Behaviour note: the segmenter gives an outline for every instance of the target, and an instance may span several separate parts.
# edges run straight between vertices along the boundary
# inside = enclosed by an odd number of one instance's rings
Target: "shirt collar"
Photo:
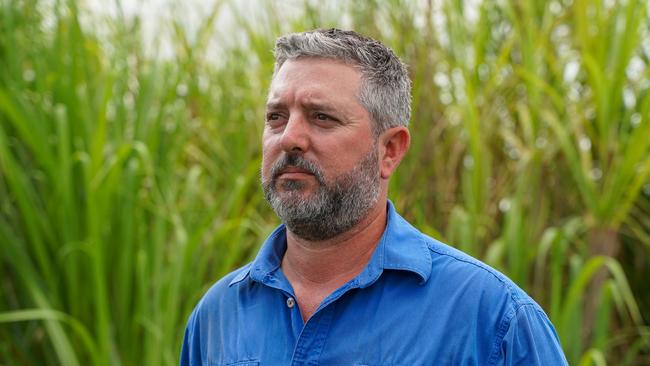
[[[367,266],[354,280],[357,286],[363,288],[369,286],[377,280],[385,269],[411,272],[419,276],[421,285],[427,281],[431,272],[432,258],[424,235],[411,225],[397,213],[392,202],[387,201],[387,223],[383,234]],[[248,269],[239,273],[229,284],[232,285],[243,280],[248,276],[257,282],[266,283],[273,274],[280,266],[286,247],[286,230],[284,225],[279,225],[265,241],[257,256]]]

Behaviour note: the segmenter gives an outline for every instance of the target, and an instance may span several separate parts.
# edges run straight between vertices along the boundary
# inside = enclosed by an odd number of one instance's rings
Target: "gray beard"
[[[268,181],[262,178],[262,186],[265,197],[278,216],[293,234],[303,239],[311,241],[322,241],[332,238],[349,230],[361,221],[368,213],[371,207],[376,204],[379,193],[379,171],[377,146],[375,143],[370,150],[352,170],[337,177],[331,183],[327,183],[319,167],[315,164],[304,159],[301,154],[288,153],[272,165]],[[288,166],[292,166],[309,171],[315,178],[318,184],[317,191],[311,195],[305,196],[302,192],[305,184],[299,181],[291,180],[279,182],[277,177],[281,170]],[[284,192],[278,192],[278,184],[281,184]]]

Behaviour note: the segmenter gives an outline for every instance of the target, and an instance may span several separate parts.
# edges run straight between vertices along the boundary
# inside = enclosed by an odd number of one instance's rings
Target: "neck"
[[[287,231],[287,249],[282,261],[282,270],[294,289],[304,320],[308,319],[324,298],[359,274],[365,267],[369,261],[384,231],[386,223],[386,198],[379,200],[362,220],[350,230],[335,237],[324,241],[314,242],[300,238]]]
[[[386,222],[385,200],[383,204],[378,202],[358,224],[348,231],[330,239],[316,242],[305,240],[294,235],[288,230],[287,235],[287,249],[282,262],[282,267],[300,275],[301,278],[315,284],[324,283],[342,276],[352,278],[362,271],[369,260],[385,228]]]

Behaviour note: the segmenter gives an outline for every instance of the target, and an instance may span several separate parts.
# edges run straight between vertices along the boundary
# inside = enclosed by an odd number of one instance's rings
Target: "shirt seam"
[[[500,325],[498,330],[497,335],[493,344],[492,350],[488,359],[488,366],[495,365],[498,359],[499,349],[503,343],[503,339],[505,335],[509,329],[512,325],[512,321],[523,307],[532,307],[534,311],[538,312],[539,311],[534,303],[523,303],[525,304],[520,304],[509,311],[504,317]]]
[[[463,258],[447,252],[443,252],[432,247],[433,244],[436,244],[432,241],[429,241],[429,250],[437,254],[449,257],[460,262],[463,262],[474,266],[488,273],[500,282],[505,288],[508,292],[509,297],[517,306],[530,305],[534,305],[534,300],[524,297],[517,296],[513,291],[513,285],[507,281],[501,276],[492,269],[487,267],[481,263],[478,263],[475,261]]]

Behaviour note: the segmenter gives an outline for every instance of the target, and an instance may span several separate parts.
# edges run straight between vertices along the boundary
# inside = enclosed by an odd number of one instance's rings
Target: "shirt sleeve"
[[[491,360],[490,364],[507,366],[522,365],[543,365],[547,366],[568,365],[557,335],[550,321],[544,312],[535,305],[518,306],[510,320],[507,329],[501,341],[500,347],[496,350],[497,354]]]
[[[200,328],[198,324],[196,313],[196,308],[190,316],[185,331],[181,350],[180,361],[180,366],[200,366],[203,364],[201,359]]]

